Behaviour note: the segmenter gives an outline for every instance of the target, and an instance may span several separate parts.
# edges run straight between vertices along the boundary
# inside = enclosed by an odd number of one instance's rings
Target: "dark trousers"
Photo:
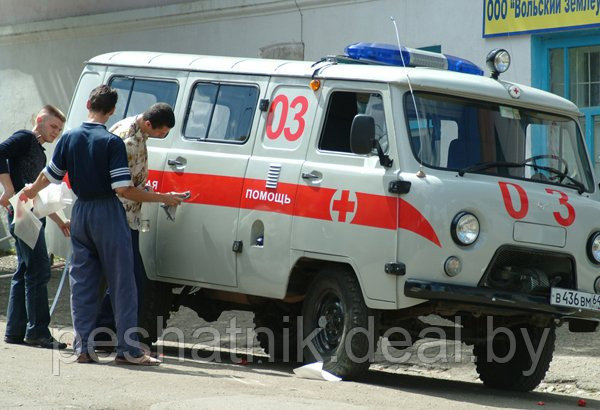
[[[72,316],[75,333],[75,351],[79,354],[89,352],[93,346],[89,342],[90,335],[95,328],[98,307],[100,279],[104,276],[111,290],[110,297],[115,317],[117,332],[117,354],[122,357],[126,352],[136,357],[141,355],[137,334],[137,293],[133,271],[133,257],[130,231],[123,206],[116,196],[88,201],[77,200],[72,209],[71,230],[73,250],[70,274]]]
[[[137,292],[138,306],[138,315],[143,302],[143,288],[145,273],[145,271],[139,250],[139,231],[131,229],[132,246],[134,266],[134,272]],[[110,289],[108,286],[101,302],[101,305],[96,322],[96,328],[107,328],[115,331],[115,321],[110,298]],[[98,334],[95,340],[107,340],[109,339],[107,334]]]
[[[51,336],[48,328],[50,321],[47,286],[51,275],[49,259],[45,239],[45,218],[42,219],[42,227],[34,249],[32,249],[14,234],[13,215],[10,211],[8,217],[11,235],[15,238],[15,245],[18,261],[18,267],[12,278],[7,311],[7,317],[6,336],[17,339],[25,337],[30,339],[47,338]]]

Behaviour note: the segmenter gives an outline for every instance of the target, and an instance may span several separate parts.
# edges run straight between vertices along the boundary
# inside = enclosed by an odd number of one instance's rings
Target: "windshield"
[[[567,117],[499,104],[415,91],[414,96],[418,110],[416,114],[412,96],[408,93],[404,96],[411,147],[418,160],[427,166],[459,171],[460,176],[467,172],[475,172],[512,178],[533,180],[573,187],[581,191],[592,191],[593,179],[578,126],[574,120]]]

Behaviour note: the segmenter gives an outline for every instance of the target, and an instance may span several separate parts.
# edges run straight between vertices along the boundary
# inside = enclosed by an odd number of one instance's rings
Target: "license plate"
[[[596,294],[560,288],[552,288],[551,291],[550,305],[560,306],[583,309],[596,311],[600,311],[600,294]]]

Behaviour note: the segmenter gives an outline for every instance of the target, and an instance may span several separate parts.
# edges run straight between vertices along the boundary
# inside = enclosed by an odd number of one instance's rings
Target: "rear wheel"
[[[544,377],[552,360],[556,336],[554,326],[546,328],[540,327],[529,326],[509,328],[515,338],[509,338],[499,332],[491,343],[479,343],[474,345],[474,354],[476,358],[476,368],[479,375],[484,384],[490,387],[509,390],[522,391],[529,391],[537,387]],[[540,355],[536,365],[534,355],[530,354],[530,349]]]
[[[312,333],[312,338],[307,341],[307,345],[304,349],[304,361],[309,363],[323,360],[323,369],[345,379],[357,378],[368,369],[375,347],[373,320],[369,329],[369,311],[364,302],[359,284],[354,275],[344,270],[333,270],[319,275],[315,278],[308,291],[303,304],[303,331],[305,340]]]
[[[140,342],[150,347],[161,336],[160,332],[165,328],[171,313],[172,305],[174,298],[172,291],[172,285],[164,282],[156,281],[145,278],[144,285],[142,306],[138,314],[139,327],[145,329],[148,336],[140,335]]]
[[[259,310],[254,313],[254,320],[257,339],[260,345],[264,350],[273,360],[294,363],[299,361],[297,341],[298,337],[297,330],[297,323],[300,312],[300,305],[296,305],[282,306],[277,304],[273,304]],[[272,338],[267,332],[271,332]]]

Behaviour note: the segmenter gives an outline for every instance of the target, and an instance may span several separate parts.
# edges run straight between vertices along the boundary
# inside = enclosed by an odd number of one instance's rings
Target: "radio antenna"
[[[420,168],[416,175],[416,176],[423,179],[426,175],[423,170],[423,166],[422,153],[423,146],[421,135],[421,126],[419,114],[412,86],[408,72],[406,74],[409,88],[417,119],[417,125],[420,139],[421,143],[421,152],[419,156],[420,164]],[[396,38],[403,67],[406,68],[406,65],[402,51],[402,48],[400,40],[399,33],[395,19],[393,16],[389,16],[394,26],[395,30]]]

